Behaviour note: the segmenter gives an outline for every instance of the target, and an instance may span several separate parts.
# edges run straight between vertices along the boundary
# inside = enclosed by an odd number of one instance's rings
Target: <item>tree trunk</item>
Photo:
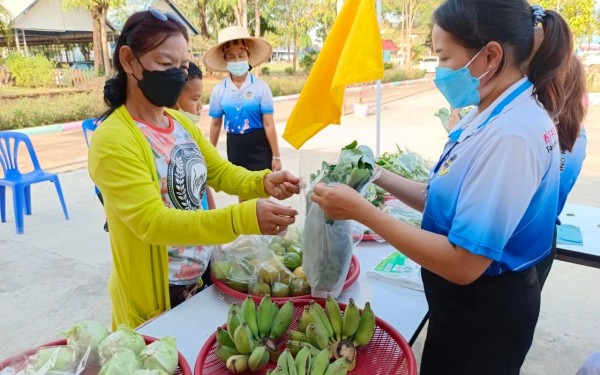
[[[247,29],[248,27],[248,17],[247,4],[247,0],[240,0],[240,7],[242,26]]]
[[[293,72],[296,73],[297,67],[298,49],[298,35],[294,35],[294,41],[293,62]]]
[[[208,31],[207,20],[207,7],[206,2],[202,0],[198,0],[197,3],[198,8],[199,12],[199,20],[201,36],[204,40],[208,40],[210,39],[210,35]]]
[[[93,29],[92,33],[93,39],[94,64],[95,75],[98,76],[100,68],[103,64],[101,44],[100,37],[100,15],[98,11],[97,7],[93,7],[91,10],[93,25]]]
[[[108,6],[102,8],[100,20],[101,40],[103,63],[105,71],[104,75],[110,77],[111,73],[110,52],[108,48],[108,43],[106,25]]]
[[[255,16],[254,14],[255,21],[254,30],[255,28],[254,35],[255,37],[259,38],[261,35],[261,21],[260,23],[261,14],[259,0],[254,0],[254,10]]]

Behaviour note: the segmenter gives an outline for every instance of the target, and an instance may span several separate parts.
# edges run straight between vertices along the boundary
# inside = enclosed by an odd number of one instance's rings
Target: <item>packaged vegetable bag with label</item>
[[[336,163],[332,164],[323,161],[321,170],[310,176],[310,183],[307,195],[307,214],[305,222],[303,268],[311,288],[311,295],[316,298],[324,298],[329,295],[336,299],[341,292],[349,270],[353,251],[353,226],[351,221],[334,221],[328,218],[317,204],[312,204],[311,197],[314,186],[319,183],[330,184],[342,183],[348,185],[362,194],[365,194],[366,186],[376,178],[374,169],[375,165],[373,151],[367,146],[359,146],[355,142],[343,148]]]

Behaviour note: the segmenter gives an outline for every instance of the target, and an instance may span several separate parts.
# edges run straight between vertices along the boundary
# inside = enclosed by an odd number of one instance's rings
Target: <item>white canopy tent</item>
[[[61,0],[0,0],[0,4],[6,8],[13,15],[11,20],[15,45],[19,51],[23,48],[26,55],[28,54],[28,45],[46,45],[92,41],[92,17],[89,11],[85,10],[68,11],[64,10],[61,4]],[[112,38],[119,32],[107,21],[108,33]],[[9,41],[0,36],[0,46],[8,46]]]

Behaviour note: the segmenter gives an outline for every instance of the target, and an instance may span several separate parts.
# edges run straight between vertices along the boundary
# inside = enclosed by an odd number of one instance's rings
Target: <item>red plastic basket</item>
[[[215,287],[225,294],[238,299],[244,299],[250,294],[237,291],[231,288],[225,283],[214,278],[212,272],[210,276]],[[351,261],[350,267],[343,289],[347,289],[358,279],[360,272],[360,264],[355,255],[353,255]],[[303,300],[309,298],[313,298],[309,295],[300,295],[302,296],[288,297],[271,297],[272,301],[281,302],[281,301],[285,302],[289,299],[294,300]],[[253,296],[252,296],[255,302],[260,302],[262,296]]]
[[[60,346],[67,345],[67,339],[61,339],[40,346],[40,347],[30,349],[20,354],[19,354],[0,362],[0,371],[11,365],[16,371],[20,371],[25,366],[27,358],[37,352],[39,348],[46,347]],[[174,375],[192,375],[191,369],[188,363],[181,353],[179,353],[178,367],[175,371]],[[159,339],[148,336],[142,335],[146,343],[149,344]],[[84,372],[85,375],[92,375],[98,373],[99,369],[86,369]]]
[[[417,367],[414,355],[409,345],[396,329],[377,317],[373,340],[367,345],[357,349],[356,368],[347,374],[389,375],[417,375]],[[230,374],[223,362],[218,359],[215,353],[217,344],[214,332],[203,346],[197,358],[194,370],[194,375],[225,375]],[[297,329],[297,319],[301,316],[303,307],[311,301],[307,299],[293,301],[295,309],[290,329]],[[247,374],[254,374],[263,375],[276,365],[270,362],[266,367],[254,373],[248,371]],[[287,339],[287,334],[278,340],[281,350],[284,346]],[[340,308],[343,312],[346,305],[340,303]],[[314,300],[324,306],[324,300]]]

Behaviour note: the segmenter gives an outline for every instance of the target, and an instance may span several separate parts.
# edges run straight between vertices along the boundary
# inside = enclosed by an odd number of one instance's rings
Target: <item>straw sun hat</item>
[[[269,43],[259,38],[251,37],[246,28],[239,26],[233,26],[221,30],[218,35],[218,43],[206,52],[203,60],[204,66],[210,71],[227,72],[227,63],[224,56],[226,50],[234,46],[239,46],[249,51],[249,63],[253,68],[267,61],[272,55],[272,48]]]

